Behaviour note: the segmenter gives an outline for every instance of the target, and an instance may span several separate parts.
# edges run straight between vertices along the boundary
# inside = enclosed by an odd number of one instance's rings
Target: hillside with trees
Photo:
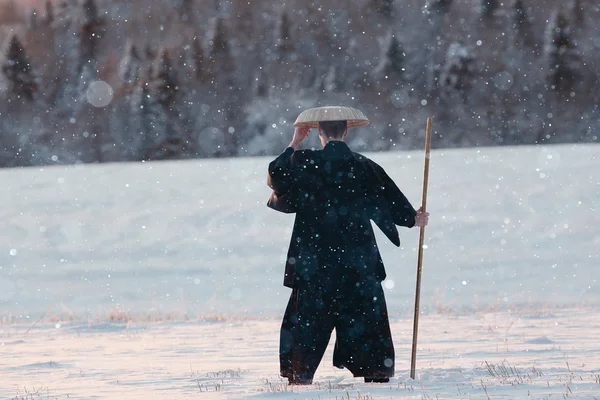
[[[356,151],[381,151],[420,148],[423,142],[425,117],[435,117],[434,147],[453,147],[588,142],[598,142],[600,90],[600,4],[591,0],[375,0],[323,1],[289,0],[283,6],[266,0],[74,0],[40,1],[37,6],[24,8],[16,0],[0,3],[0,167],[56,164],[243,156],[278,154],[290,140],[294,118],[304,109],[324,105],[346,105],[361,109],[372,121],[370,126],[353,131],[348,140]],[[317,147],[317,135],[310,135],[309,145]]]

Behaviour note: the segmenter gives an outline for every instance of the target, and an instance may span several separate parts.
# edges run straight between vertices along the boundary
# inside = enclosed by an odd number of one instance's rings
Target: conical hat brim
[[[307,109],[300,114],[294,124],[294,126],[301,127],[318,128],[318,122],[325,121],[337,121],[346,120],[349,128],[354,128],[368,125],[370,121],[366,117],[361,111],[350,107],[332,106],[322,107]]]

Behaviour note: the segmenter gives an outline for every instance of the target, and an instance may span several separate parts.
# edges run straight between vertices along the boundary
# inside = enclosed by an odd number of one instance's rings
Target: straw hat
[[[326,107],[321,107],[308,109],[302,112],[294,123],[294,126],[301,127],[317,128],[320,121],[335,121],[346,120],[348,128],[352,128],[365,126],[369,124],[369,121],[361,111],[350,107],[334,106],[328,106]]]

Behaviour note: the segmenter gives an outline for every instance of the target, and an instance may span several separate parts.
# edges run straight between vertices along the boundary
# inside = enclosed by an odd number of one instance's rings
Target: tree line
[[[317,3],[295,0],[276,7],[266,0],[249,3],[219,0],[187,0],[146,2],[142,0],[60,0],[36,9],[20,10],[14,1],[5,3],[0,23],[5,35],[1,60],[0,163],[2,167],[55,164],[277,154],[289,140],[294,119],[305,108],[330,104],[358,107],[369,116],[373,124],[350,135],[351,145],[360,151],[420,148],[424,133],[424,119],[431,114],[436,120],[434,147],[454,147],[577,142],[596,142],[599,124],[597,64],[599,60],[600,28],[594,21],[600,14],[600,6],[591,1],[573,0],[569,2],[520,0],[503,3],[493,0],[470,1],[448,0],[354,0],[342,6],[332,0]],[[314,134],[308,146],[318,145]]]

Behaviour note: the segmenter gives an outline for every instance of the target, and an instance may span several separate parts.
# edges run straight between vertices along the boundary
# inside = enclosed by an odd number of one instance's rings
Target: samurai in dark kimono
[[[401,245],[396,225],[412,227],[422,218],[380,165],[353,151],[341,140],[347,133],[346,121],[319,122],[319,132],[324,146],[323,150],[305,150],[295,151],[293,147],[308,134],[308,129],[301,133],[297,127],[291,145],[268,166],[268,185],[273,191],[267,206],[277,211],[296,214],[294,226],[285,267],[284,285],[292,289],[280,332],[280,374],[289,379],[289,384],[310,384],[329,342],[332,331],[336,329],[336,340],[333,358],[334,367],[349,369],[355,377],[364,377],[365,382],[387,382],[394,373],[395,356],[382,284],[386,274],[371,224],[372,220],[396,246]]]

